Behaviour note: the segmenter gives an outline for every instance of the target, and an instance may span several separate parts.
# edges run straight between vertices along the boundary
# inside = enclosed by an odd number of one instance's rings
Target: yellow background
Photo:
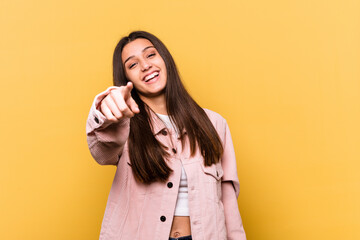
[[[248,240],[327,239],[360,239],[360,58],[360,2],[356,0],[302,0],[202,1],[180,0],[128,1],[50,0],[1,0],[0,5],[0,92],[1,114],[0,121],[1,145],[0,186],[0,238],[10,240],[38,239],[81,240],[97,239],[115,168],[98,166],[89,154],[85,136],[85,121],[94,96],[112,84],[112,54],[117,41],[132,30],[142,29],[153,33],[163,40],[175,58],[185,85],[200,105],[218,112],[228,120],[236,150],[241,188],[239,204]]]

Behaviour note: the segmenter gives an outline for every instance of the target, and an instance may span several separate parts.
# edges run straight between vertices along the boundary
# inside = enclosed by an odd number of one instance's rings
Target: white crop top
[[[179,190],[174,215],[177,216],[190,216],[189,214],[188,199],[188,186],[186,173],[182,165],[182,171],[180,179]],[[177,136],[178,134],[177,129],[174,127],[168,115],[158,114],[157,112],[157,114],[162,121],[163,121],[167,128],[169,128],[173,129],[176,133]]]

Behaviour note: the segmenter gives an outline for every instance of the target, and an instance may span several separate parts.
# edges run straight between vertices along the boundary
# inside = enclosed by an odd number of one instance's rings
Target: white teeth
[[[145,81],[147,81],[159,75],[159,73],[157,72],[155,72],[151,74],[147,76],[146,75]]]

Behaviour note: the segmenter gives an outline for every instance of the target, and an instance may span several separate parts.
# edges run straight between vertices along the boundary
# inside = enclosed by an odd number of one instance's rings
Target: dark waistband
[[[177,238],[171,238],[170,236],[169,240],[192,240],[192,238],[190,234],[189,236],[185,236]]]

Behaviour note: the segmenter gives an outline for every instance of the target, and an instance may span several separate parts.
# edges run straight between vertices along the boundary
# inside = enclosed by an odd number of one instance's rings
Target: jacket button
[[[172,182],[168,182],[167,185],[168,188],[172,188],[173,187],[173,183]]]
[[[175,155],[177,152],[175,148],[172,148],[172,151]]]
[[[165,216],[161,216],[160,219],[163,223],[164,222],[166,221],[166,217]]]
[[[162,135],[166,136],[167,135],[167,131],[166,130],[162,130],[161,133]]]
[[[99,124],[99,120],[96,116],[94,119],[94,121],[98,124]]]
[[[216,171],[217,177],[219,177],[218,171]]]

